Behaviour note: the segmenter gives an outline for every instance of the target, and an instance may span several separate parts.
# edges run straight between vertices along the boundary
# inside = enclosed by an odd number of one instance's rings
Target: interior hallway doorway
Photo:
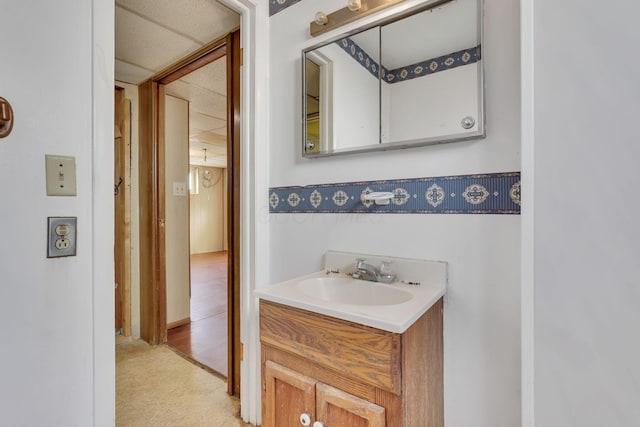
[[[228,63],[226,43],[219,43],[214,49],[199,58],[196,63],[189,63],[163,80],[165,113],[163,118],[165,133],[165,185],[166,227],[167,343],[183,355],[204,367],[227,377],[228,354],[226,350],[228,342],[228,270],[229,227],[228,174],[232,172],[228,154]],[[174,191],[173,187],[185,185],[188,176],[188,191]]]
[[[179,177],[166,174],[165,149],[171,145],[164,132],[165,112],[165,90],[171,83],[211,62],[225,52],[229,59],[227,69],[229,77],[226,82],[215,80],[227,86],[227,103],[209,102],[216,108],[226,104],[226,134],[228,169],[226,180],[228,199],[228,248],[228,264],[228,393],[239,396],[241,351],[240,334],[239,278],[240,242],[239,236],[240,216],[239,180],[240,176],[240,71],[241,61],[238,11],[245,11],[245,7],[236,0],[197,2],[187,10],[179,3],[166,0],[150,2],[115,0],[115,66],[116,81],[135,86],[131,88],[137,103],[134,134],[137,147],[132,156],[135,168],[134,182],[138,197],[134,201],[134,232],[132,243],[135,262],[133,273],[132,308],[133,327],[135,334],[153,345],[166,343],[168,324],[190,321],[189,309],[174,316],[167,309],[167,262],[175,259],[171,254],[167,257],[167,247],[174,245],[166,233],[178,223],[167,217],[169,211],[164,201],[185,196],[186,173]],[[189,118],[204,125],[200,130],[208,131],[221,128],[208,117],[191,113]],[[180,256],[186,256],[188,265],[189,253],[185,249]],[[209,156],[215,154],[215,149],[207,147]],[[174,94],[183,100],[188,100],[189,96]],[[202,82],[191,82],[203,88]],[[180,287],[186,282],[181,279]]]

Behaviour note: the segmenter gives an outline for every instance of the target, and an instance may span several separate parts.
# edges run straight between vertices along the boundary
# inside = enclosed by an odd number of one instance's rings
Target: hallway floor
[[[191,255],[191,323],[168,330],[168,344],[184,355],[226,377],[228,373],[227,326],[227,251],[198,254]]]
[[[239,401],[228,396],[226,382],[189,362],[165,346],[153,347],[142,341],[133,341],[116,345],[116,426],[121,427],[172,426],[234,427],[251,426],[238,419]]]

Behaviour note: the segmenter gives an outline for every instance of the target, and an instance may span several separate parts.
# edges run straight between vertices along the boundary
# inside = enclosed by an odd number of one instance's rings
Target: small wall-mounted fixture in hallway
[[[7,136],[11,133],[13,127],[13,123],[14,119],[13,110],[9,102],[5,98],[0,97],[0,138],[3,138]]]
[[[399,3],[405,0],[347,0],[347,6],[328,15],[322,12],[318,12],[314,17],[314,21],[310,23],[310,32],[311,36],[316,36],[351,22]]]

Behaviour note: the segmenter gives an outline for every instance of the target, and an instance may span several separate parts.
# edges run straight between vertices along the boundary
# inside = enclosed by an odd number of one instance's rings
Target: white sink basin
[[[398,288],[394,288],[387,285],[382,285],[372,282],[340,277],[317,277],[300,280],[295,286],[300,292],[308,296],[332,303],[341,304],[347,304],[367,306],[387,306],[405,303],[413,298],[413,294]]]
[[[444,295],[447,281],[447,264],[443,262],[329,251],[325,255],[325,264],[323,270],[255,290],[254,295],[261,299],[369,326],[391,332],[403,333],[423,314]],[[392,261],[394,270],[398,277],[398,281],[392,284],[388,284],[356,279],[351,277],[356,260],[362,258],[377,266],[383,261]]]

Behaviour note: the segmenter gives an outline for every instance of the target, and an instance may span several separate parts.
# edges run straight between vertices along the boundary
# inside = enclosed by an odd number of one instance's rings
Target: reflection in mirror
[[[334,39],[321,46],[307,49],[303,53],[303,74],[305,91],[304,108],[305,156],[315,157],[359,151],[371,151],[470,139],[484,136],[483,68],[481,58],[481,40],[482,0],[430,0],[424,9],[388,21],[358,33]]]
[[[306,142],[305,149],[307,153],[316,153],[320,151],[321,140],[320,133],[320,65],[307,57],[305,66],[306,70]],[[323,117],[324,121],[327,119]]]
[[[383,110],[381,121],[381,139],[383,143],[420,140],[426,138],[435,138],[456,134],[478,132],[479,111],[480,51],[477,26],[477,2],[461,0],[447,3],[381,27],[381,62],[383,66],[383,76],[381,88],[381,103]],[[463,120],[468,117],[472,121],[463,126]]]
[[[305,54],[305,104],[306,136],[305,153],[347,150],[379,141],[379,68],[379,28],[377,27],[354,35],[340,39]]]

